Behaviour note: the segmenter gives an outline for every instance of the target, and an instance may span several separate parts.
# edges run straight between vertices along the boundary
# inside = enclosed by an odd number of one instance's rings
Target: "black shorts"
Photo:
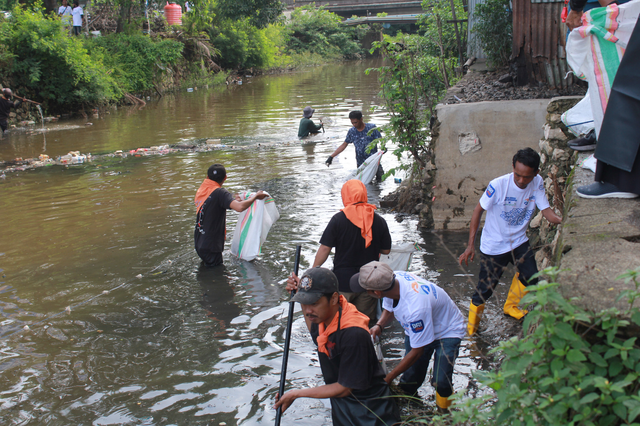
[[[8,126],[6,121],[0,121],[0,129],[1,129],[3,133],[7,130]]]

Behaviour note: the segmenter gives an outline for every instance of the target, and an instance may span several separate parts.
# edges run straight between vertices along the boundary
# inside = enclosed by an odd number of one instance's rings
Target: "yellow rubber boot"
[[[519,304],[521,300],[527,292],[526,288],[519,279],[519,273],[516,273],[513,278],[503,310],[505,314],[517,319],[520,319],[528,312],[519,308]]]
[[[436,392],[436,404],[438,408],[441,412],[448,412],[448,410],[452,403],[449,399],[448,397],[444,397],[440,396],[438,392]]]
[[[484,303],[478,306],[474,305],[471,301],[469,310],[468,327],[468,335],[471,336],[476,333],[480,321],[485,307]]]

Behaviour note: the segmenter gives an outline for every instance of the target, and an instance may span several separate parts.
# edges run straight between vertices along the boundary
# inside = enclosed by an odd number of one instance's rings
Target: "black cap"
[[[331,294],[338,291],[338,280],[334,273],[328,269],[319,267],[315,267],[307,270],[301,277],[297,292],[292,299],[293,301],[308,305],[316,303],[324,294]]]

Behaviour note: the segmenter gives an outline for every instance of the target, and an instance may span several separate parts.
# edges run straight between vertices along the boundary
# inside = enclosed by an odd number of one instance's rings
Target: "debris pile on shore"
[[[468,72],[457,84],[450,88],[442,101],[443,104],[467,103],[486,101],[520,100],[531,99],[545,99],[559,96],[584,95],[587,89],[579,83],[571,85],[566,89],[556,89],[546,85],[536,86],[514,86],[514,76],[510,74],[508,69],[484,72]]]

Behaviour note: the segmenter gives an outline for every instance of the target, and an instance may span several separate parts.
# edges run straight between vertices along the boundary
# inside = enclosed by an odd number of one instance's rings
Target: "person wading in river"
[[[341,192],[344,208],[333,216],[323,233],[320,240],[320,245],[313,263],[313,267],[323,265],[334,247],[333,271],[338,278],[340,292],[349,302],[354,304],[358,310],[370,318],[371,324],[375,323],[377,314],[377,300],[364,293],[352,293],[349,286],[350,278],[359,271],[360,267],[374,260],[379,260],[381,254],[389,254],[392,244],[391,236],[386,221],[375,212],[376,207],[367,203],[368,199],[366,187],[361,181],[353,179],[346,182],[343,186]]]
[[[364,123],[363,116],[361,111],[356,110],[349,113],[349,118],[353,126],[348,132],[344,142],[328,158],[325,163],[328,167],[331,165],[334,158],[346,149],[349,143],[353,143],[356,154],[357,168],[370,156],[377,152],[377,146],[375,146],[367,154],[367,148],[373,141],[382,137],[375,124],[369,123]],[[380,164],[376,173],[376,180],[381,182],[384,171]]]
[[[313,341],[318,346],[318,356],[325,384],[311,388],[290,390],[276,400],[275,409],[281,407],[283,413],[297,398],[330,398],[332,410],[332,420],[334,425],[359,425],[363,426],[390,425],[400,422],[399,410],[384,380],[384,372],[376,356],[367,325],[369,319],[338,293],[338,280],[334,273],[325,268],[315,267],[306,271],[300,280],[292,274],[287,281],[287,291],[298,290],[292,300],[300,303],[305,320]]]
[[[0,98],[0,127],[1,131],[0,137],[2,137],[7,129],[8,125],[7,121],[10,115],[10,108],[17,108],[21,104],[21,100],[12,101],[13,95],[11,89],[5,87],[2,91],[2,95]]]
[[[226,210],[230,209],[241,212],[249,208],[256,199],[264,199],[269,195],[261,191],[242,201],[238,195],[232,196],[226,189],[221,187],[227,176],[225,167],[220,164],[214,164],[208,168],[207,176],[197,191],[194,202],[197,208],[197,219],[194,233],[195,249],[205,266],[212,267],[223,263],[222,253],[226,234]]]
[[[385,376],[385,381],[389,384],[402,373],[399,386],[407,395],[415,396],[426,376],[431,357],[435,354],[433,366],[433,383],[436,388],[436,404],[441,411],[447,410],[451,403],[448,398],[453,394],[453,384],[452,380],[455,361],[458,355],[460,343],[465,334],[465,326],[464,317],[456,305],[442,288],[411,273],[400,271],[395,272],[385,263],[373,261],[360,268],[360,272],[352,277],[350,285],[353,292],[366,292],[373,297],[383,300],[383,312],[378,322],[369,330],[372,337],[380,336],[385,326],[395,317],[405,330],[405,356],[395,368]]]
[[[484,310],[486,300],[492,295],[494,289],[508,264],[512,262],[518,273],[518,279],[514,279],[508,294],[504,310],[506,314],[521,318],[524,314],[517,306],[526,292],[524,287],[537,284],[537,279],[530,278],[538,272],[534,255],[530,247],[526,233],[529,222],[534,215],[536,207],[541,210],[543,217],[553,224],[560,224],[563,220],[550,207],[545,191],[543,179],[538,175],[540,160],[540,156],[531,147],[517,151],[512,160],[513,172],[497,178],[491,181],[472,214],[468,244],[466,250],[459,257],[459,263],[473,261],[475,254],[475,239],[482,214],[487,211],[485,223],[481,237],[480,248],[481,253],[479,279],[470,304],[468,328],[468,334],[473,335],[476,331]]]
[[[300,121],[298,135],[299,138],[307,137],[311,134],[317,134],[323,127],[322,120],[320,125],[316,125],[311,119],[315,110],[308,106],[303,109],[303,117]]]

